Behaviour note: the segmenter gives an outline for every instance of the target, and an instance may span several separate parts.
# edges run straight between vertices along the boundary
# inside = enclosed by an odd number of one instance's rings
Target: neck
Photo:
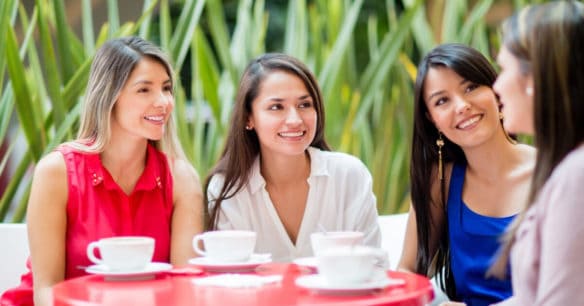
[[[100,155],[101,161],[103,165],[110,173],[114,178],[116,182],[121,175],[131,175],[136,172],[141,173],[146,163],[147,140],[131,142],[133,141],[119,141],[112,137],[109,143],[105,147],[104,151]]]
[[[525,161],[525,154],[522,153],[522,145],[511,143],[504,135],[501,137],[493,137],[492,140],[477,147],[469,148],[465,148],[464,151],[467,161],[467,171],[478,177],[482,178],[488,181],[495,181],[501,178],[506,177],[522,163]]]
[[[273,156],[269,157],[265,155],[260,155],[260,171],[267,184],[274,186],[280,186],[292,184],[296,184],[300,182],[306,182],[310,174],[310,158],[308,152],[305,152],[304,154],[296,156]]]

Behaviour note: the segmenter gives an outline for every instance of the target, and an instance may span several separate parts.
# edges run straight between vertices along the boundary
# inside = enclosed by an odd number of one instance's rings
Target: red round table
[[[212,273],[205,273],[198,275],[176,275],[169,273],[163,273],[150,280],[122,281],[110,281],[99,275],[90,275],[64,281],[54,286],[53,295],[55,306],[66,305],[119,305],[123,306],[138,305],[146,306],[163,305],[273,305],[406,305],[410,306],[426,305],[432,301],[434,294],[430,281],[425,277],[409,273],[393,271],[387,272],[390,277],[404,280],[405,284],[397,286],[392,286],[363,295],[340,296],[319,294],[295,285],[295,279],[300,276],[307,275],[308,271],[293,264],[271,263],[256,268],[257,275],[283,275],[282,282],[253,288],[232,288],[197,285],[193,280],[197,278],[213,275]]]

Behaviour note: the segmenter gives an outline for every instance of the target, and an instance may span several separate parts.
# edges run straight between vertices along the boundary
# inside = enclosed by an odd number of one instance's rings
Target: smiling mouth
[[[158,123],[164,122],[164,116],[145,116],[144,119],[146,119],[146,120]]]
[[[476,115],[460,123],[456,126],[459,129],[465,129],[473,125],[482,119],[483,115]]]
[[[304,135],[305,135],[306,132],[304,131],[300,131],[296,132],[284,132],[278,133],[279,136],[284,137],[300,137]]]

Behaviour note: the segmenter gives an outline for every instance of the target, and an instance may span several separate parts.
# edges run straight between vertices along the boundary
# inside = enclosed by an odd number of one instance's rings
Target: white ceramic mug
[[[90,243],[87,247],[87,256],[93,263],[105,266],[112,271],[138,271],[144,269],[152,260],[154,252],[155,241],[152,237],[134,236],[121,236],[119,237],[104,238]],[[99,249],[101,258],[95,257],[95,249]]]
[[[256,233],[252,231],[234,230],[225,230],[223,231],[213,231],[207,232],[197,235],[193,238],[193,247],[196,253],[216,261],[227,262],[242,262],[248,260],[253,253],[255,248],[256,238]],[[199,242],[202,241],[204,246],[204,250],[199,247]]]
[[[311,234],[311,244],[313,251],[314,255],[317,256],[321,253],[331,248],[346,247],[357,246],[363,244],[364,235],[362,232],[354,231],[330,231],[328,232],[318,232]]]
[[[363,246],[347,247],[331,248],[320,253],[317,257],[317,267],[319,275],[322,275],[327,283],[334,286],[338,286],[357,285],[371,281],[379,277],[379,273],[384,273],[383,269],[379,265],[379,252],[374,248]]]

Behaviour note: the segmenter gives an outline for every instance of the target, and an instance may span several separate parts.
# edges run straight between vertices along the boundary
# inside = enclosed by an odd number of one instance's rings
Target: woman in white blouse
[[[324,138],[324,108],[321,92],[314,76],[305,65],[293,57],[282,54],[265,54],[252,61],[245,70],[241,79],[226,144],[219,161],[206,180],[206,201],[209,212],[209,229],[214,230],[238,229],[255,231],[257,235],[256,252],[271,253],[274,261],[287,262],[299,257],[313,256],[309,235],[323,229],[330,231],[348,230],[364,232],[364,244],[379,247],[381,238],[377,220],[376,199],[372,191],[372,179],[369,171],[359,159],[344,153],[332,152]]]

